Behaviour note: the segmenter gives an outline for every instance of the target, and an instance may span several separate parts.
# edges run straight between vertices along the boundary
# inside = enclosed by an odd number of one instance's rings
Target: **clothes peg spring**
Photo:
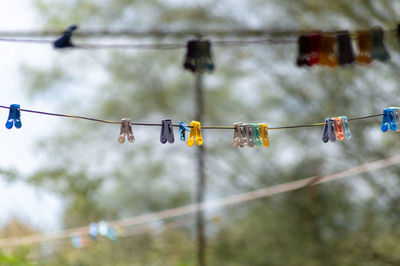
[[[9,115],[5,126],[6,126],[7,129],[11,129],[14,126],[19,129],[19,128],[23,127],[22,126],[20,111],[20,105],[18,104],[11,104],[9,110]]]
[[[339,33],[338,33],[337,37],[338,55],[338,60],[340,65],[352,64],[354,61],[354,54],[351,41],[351,38],[348,31],[343,31]]]
[[[321,65],[333,67],[336,67],[338,64],[337,54],[335,51],[335,45],[336,41],[334,37],[329,35],[322,35],[321,46],[321,50],[320,54],[319,63]]]
[[[255,143],[253,137],[253,130],[252,130],[253,128],[251,124],[247,124],[245,125],[245,129],[247,140],[247,146],[250,147],[254,147]]]
[[[131,118],[123,118],[122,120],[121,118],[120,136],[119,134],[118,142],[121,144],[125,142],[125,137],[127,138],[129,142],[133,143],[135,140],[132,129],[132,124],[131,126],[132,121]]]
[[[321,42],[322,34],[320,33],[313,33],[308,36],[309,57],[308,60],[307,64],[308,66],[312,66],[319,63],[321,47]]]
[[[260,134],[259,125],[257,124],[253,124],[252,127],[253,137],[255,145],[259,147],[262,145],[262,142],[260,138]]]
[[[346,139],[350,139],[352,137],[350,129],[348,124],[348,120],[347,116],[342,116],[340,117],[342,120],[342,124],[343,126]]]
[[[385,108],[383,111],[382,125],[381,128],[382,132],[386,132],[389,128],[393,131],[397,130],[397,127],[396,122],[394,116],[394,112],[392,108]]]
[[[343,125],[342,118],[338,117],[333,118],[333,119],[335,123],[335,136],[338,141],[343,141],[345,138],[344,129]]]
[[[356,62],[359,64],[370,64],[372,61],[371,54],[372,42],[371,35],[371,31],[360,31],[357,33],[357,37],[358,49],[359,49],[358,54],[356,57]]]
[[[60,38],[53,42],[53,44],[54,48],[58,49],[71,48],[76,46],[71,42],[71,40],[72,36],[74,31],[78,29],[78,27],[77,25],[73,25],[71,26],[63,32],[63,34]]]
[[[167,143],[165,142],[174,143],[174,134],[172,124],[172,120],[170,119],[163,119],[161,123],[162,123],[161,127],[160,138],[160,142],[163,144]]]
[[[187,124],[182,121],[179,121],[179,128],[180,140],[185,141],[185,133],[186,131],[191,132],[191,130],[187,125]]]
[[[260,136],[262,143],[263,146],[265,147],[269,147],[270,144],[268,134],[268,125],[265,123],[261,123],[260,125],[259,123]]]
[[[301,34],[298,38],[298,42],[297,40],[298,46],[298,52],[297,61],[297,66],[302,67],[302,66],[306,66],[308,65],[309,57],[309,45],[308,36],[304,34]]]
[[[191,131],[189,135],[187,143],[190,147],[194,145],[195,143],[199,146],[201,146],[203,144],[203,140],[201,132],[201,123],[197,121],[192,121],[191,124]]]
[[[325,121],[326,124],[324,126],[322,140],[325,144],[326,143],[330,140],[331,142],[335,142],[336,140],[335,127],[335,123],[334,119],[330,118],[326,118]]]
[[[371,55],[372,59],[376,59],[385,62],[389,60],[390,60],[390,55],[387,50],[384,43],[384,33],[382,28],[380,27],[375,27],[371,30],[372,40],[372,44]]]
[[[242,135],[241,128],[241,126],[244,124],[241,122],[236,122],[238,123],[234,123],[234,133],[232,145],[234,147],[244,147],[241,144]]]

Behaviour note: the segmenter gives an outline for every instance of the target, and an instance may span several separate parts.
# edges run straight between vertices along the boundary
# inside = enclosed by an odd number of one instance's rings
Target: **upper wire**
[[[90,117],[56,113],[46,112],[28,109],[20,109],[21,112],[28,112],[37,114],[42,115],[55,116],[59,117],[72,118],[110,124],[122,124],[121,122],[117,121],[106,120],[94,118],[90,118]],[[321,123],[305,124],[284,126],[268,127],[268,130],[276,130],[289,129],[304,128],[320,126],[326,125],[326,123]],[[363,116],[350,118],[349,117],[348,121],[355,121],[368,119],[381,116],[384,114],[374,114],[372,115]],[[217,130],[221,129],[223,130],[230,129],[235,129],[235,126],[201,126],[202,129],[213,129]],[[162,123],[152,123],[136,122],[132,122],[131,125],[142,126],[162,126]],[[0,105],[0,108],[7,109],[11,108],[7,106]],[[173,124],[172,127],[181,127],[177,124]]]

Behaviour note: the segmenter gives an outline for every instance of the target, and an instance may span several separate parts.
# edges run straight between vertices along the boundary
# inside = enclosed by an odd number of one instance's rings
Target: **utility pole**
[[[196,214],[197,248],[197,266],[206,266],[206,247],[205,224],[204,213],[202,210],[198,210]],[[197,171],[196,198],[196,203],[202,203],[204,200],[206,182],[205,169],[205,150],[204,146],[198,146],[196,151]],[[204,104],[203,81],[203,72],[199,72],[195,74],[195,117],[196,121],[205,122],[203,121],[204,111]]]

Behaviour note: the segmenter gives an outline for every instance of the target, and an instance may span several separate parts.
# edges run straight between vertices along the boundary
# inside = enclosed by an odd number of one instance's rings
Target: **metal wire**
[[[123,123],[116,121],[106,120],[81,116],[65,114],[53,113],[34,110],[26,109],[20,109],[21,112],[28,112],[43,115],[62,117],[79,119],[97,122],[112,124],[117,124],[119,125]],[[304,128],[320,126],[326,125],[326,123],[315,123],[311,124],[292,125],[286,126],[268,127],[268,130],[276,130],[289,129]],[[235,126],[201,126],[202,129],[229,130],[235,129]],[[349,118],[348,121],[355,121],[368,119],[381,116],[384,114],[374,114],[372,115],[363,116],[359,117]],[[136,122],[132,122],[131,125],[142,126],[162,126],[162,123],[152,123]],[[7,106],[0,105],[0,108],[7,109],[11,108]],[[172,127],[181,127],[177,124],[173,124]]]

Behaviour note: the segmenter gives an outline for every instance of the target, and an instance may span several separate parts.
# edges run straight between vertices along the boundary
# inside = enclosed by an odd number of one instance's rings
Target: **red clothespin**
[[[345,139],[344,128],[342,118],[338,117],[336,117],[334,118],[335,124],[335,131],[336,139],[340,141],[343,141]]]
[[[315,64],[318,64],[320,56],[322,40],[322,34],[320,33],[313,33],[309,35],[308,39],[309,45],[308,43],[309,49],[309,58],[307,64],[309,66],[311,66]]]

